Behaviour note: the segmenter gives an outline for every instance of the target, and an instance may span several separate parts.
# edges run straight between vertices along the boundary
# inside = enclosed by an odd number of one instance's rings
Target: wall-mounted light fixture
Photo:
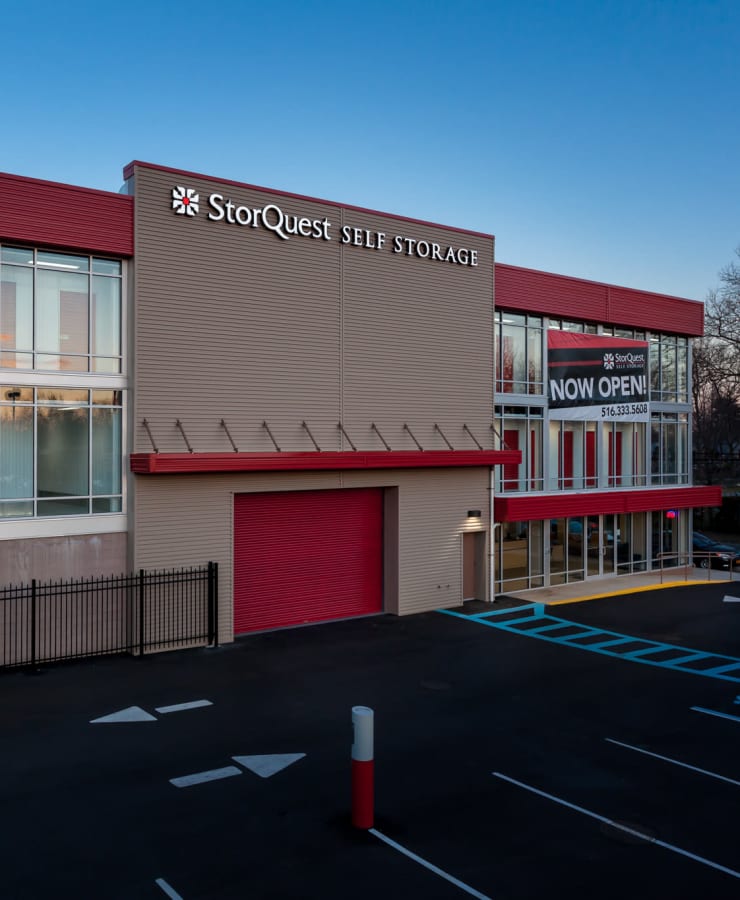
[[[481,516],[481,510],[477,509],[467,510],[467,517],[470,518],[480,518]]]

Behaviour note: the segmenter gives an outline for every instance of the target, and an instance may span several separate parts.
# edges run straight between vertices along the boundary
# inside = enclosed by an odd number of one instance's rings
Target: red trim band
[[[426,451],[353,451],[321,452],[223,453],[136,453],[131,455],[130,462],[131,471],[138,474],[165,474],[333,470],[450,467],[485,467],[507,464],[520,464],[521,451],[473,450],[445,451]]]
[[[720,506],[722,501],[721,487],[711,486],[644,489],[580,493],[565,492],[548,495],[497,495],[495,502],[495,521],[520,521],[615,513],[644,512],[656,510],[683,509],[706,506],[711,507]]]

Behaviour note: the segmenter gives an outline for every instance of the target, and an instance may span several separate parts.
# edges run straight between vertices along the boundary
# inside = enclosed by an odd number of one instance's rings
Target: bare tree
[[[705,310],[705,334],[726,342],[736,351],[735,363],[740,361],[740,264],[732,262],[719,273],[720,287],[710,292],[707,299]],[[740,260],[740,246],[736,251],[736,255]],[[733,371],[737,374],[738,368]]]
[[[708,484],[735,481],[740,477],[740,265],[733,262],[720,272],[720,288],[709,293],[705,308],[705,336],[693,344],[693,390],[694,466],[696,480]],[[740,247],[736,253],[740,259]]]

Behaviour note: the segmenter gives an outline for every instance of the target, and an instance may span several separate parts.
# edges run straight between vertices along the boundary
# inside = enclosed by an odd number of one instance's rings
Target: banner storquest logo
[[[605,353],[603,359],[603,365],[605,370],[613,370],[615,366],[614,354],[610,353]]]
[[[199,194],[193,189],[187,188],[180,186],[176,186],[172,191],[172,209],[179,215],[195,216],[199,210]]]

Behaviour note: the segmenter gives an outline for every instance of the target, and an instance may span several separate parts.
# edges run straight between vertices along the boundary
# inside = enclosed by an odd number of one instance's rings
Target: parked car
[[[740,550],[736,547],[716,541],[699,532],[694,532],[692,536],[692,545],[695,556],[694,561],[695,565],[705,569],[711,568],[724,569],[740,572]]]

